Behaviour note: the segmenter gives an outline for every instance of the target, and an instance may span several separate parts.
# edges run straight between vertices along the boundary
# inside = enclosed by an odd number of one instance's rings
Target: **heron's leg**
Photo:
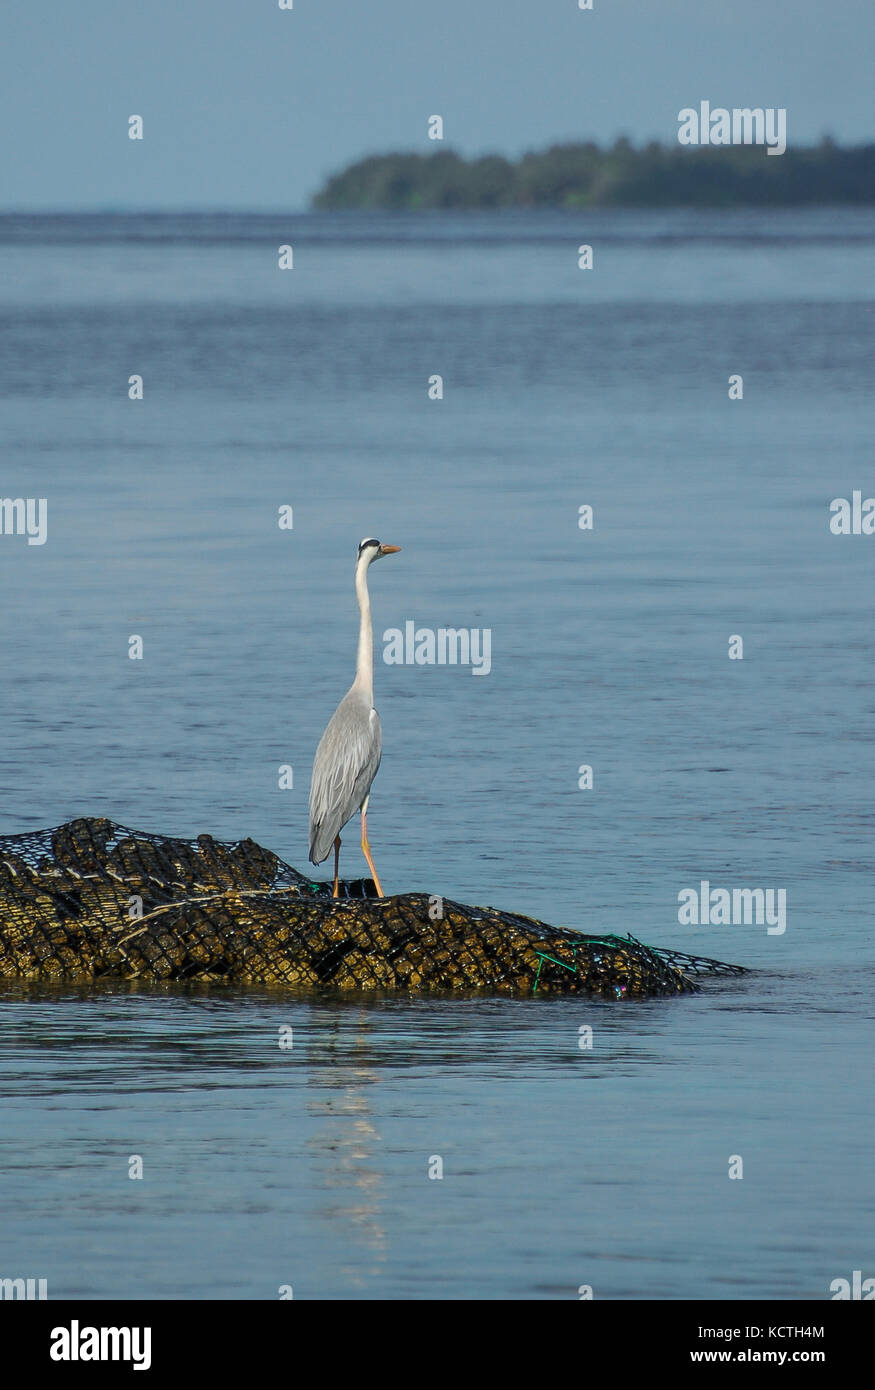
[[[370,848],[367,836],[366,815],[366,802],[361,809],[361,842],[362,850],[367,861],[374,881],[377,893],[381,899],[384,895],[377,872],[372,859]]]
[[[339,835],[335,838],[334,847],[334,874],[333,895],[334,899],[339,897],[338,871],[339,859],[339,853],[341,845],[341,839]]]

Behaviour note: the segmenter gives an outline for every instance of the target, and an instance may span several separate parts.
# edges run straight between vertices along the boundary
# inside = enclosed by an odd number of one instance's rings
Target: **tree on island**
[[[875,202],[875,144],[841,148],[827,135],[817,146],[787,150],[778,158],[768,158],[762,145],[680,147],[651,142],[637,150],[625,136],[604,150],[592,142],[556,144],[541,152],[526,152],[516,162],[495,154],[468,159],[451,150],[368,156],[329,178],[312,202],[316,209],[406,210],[624,206],[652,207],[791,206],[825,204],[870,204]]]

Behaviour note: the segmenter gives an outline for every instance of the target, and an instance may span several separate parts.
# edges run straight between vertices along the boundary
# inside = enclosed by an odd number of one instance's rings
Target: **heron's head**
[[[399,552],[401,547],[390,545],[385,545],[373,538],[366,538],[361,541],[358,551],[358,561],[363,561],[368,565],[377,559],[381,558],[385,555]]]

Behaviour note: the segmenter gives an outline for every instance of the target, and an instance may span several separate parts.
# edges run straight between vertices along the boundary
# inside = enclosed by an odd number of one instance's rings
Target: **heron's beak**
[[[398,546],[390,545],[381,545],[380,550],[380,556],[399,552],[402,548]]]

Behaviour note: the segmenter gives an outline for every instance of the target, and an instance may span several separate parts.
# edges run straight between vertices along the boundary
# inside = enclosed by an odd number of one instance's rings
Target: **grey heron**
[[[350,689],[341,701],[323,733],[315,754],[310,793],[310,859],[315,865],[323,862],[334,847],[334,875],[333,896],[338,897],[338,867],[341,842],[340,831],[359,809],[361,813],[361,847],[368,864],[379,896],[385,896],[370,853],[366,818],[370,789],[381,761],[381,725],[373,700],[373,637],[367,577],[367,569],[373,561],[399,551],[401,547],[383,544],[372,538],[365,538],[359,545],[355,576],[355,587],[360,613],[356,677]]]

